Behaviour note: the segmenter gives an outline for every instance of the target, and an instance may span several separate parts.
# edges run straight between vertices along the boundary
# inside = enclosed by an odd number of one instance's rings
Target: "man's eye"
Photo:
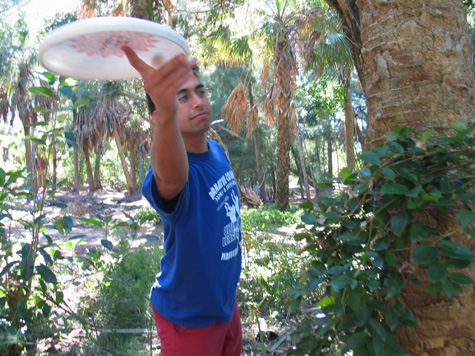
[[[190,94],[182,94],[178,96],[178,100],[181,102],[185,102],[189,100],[190,98]]]
[[[197,89],[196,92],[199,97],[203,97],[206,96],[207,92],[208,91],[204,88],[199,88],[201,89]]]

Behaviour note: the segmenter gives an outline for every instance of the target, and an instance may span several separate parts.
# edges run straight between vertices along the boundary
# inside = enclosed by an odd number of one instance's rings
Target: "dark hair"
[[[147,106],[148,106],[149,111],[150,115],[156,110],[155,105],[152,100],[148,93],[146,93]],[[196,64],[192,69],[194,74],[198,79],[200,78],[199,73],[199,68]]]

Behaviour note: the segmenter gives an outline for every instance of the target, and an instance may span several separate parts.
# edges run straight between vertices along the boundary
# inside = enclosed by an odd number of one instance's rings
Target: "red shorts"
[[[202,327],[190,328],[177,325],[172,323],[166,319],[152,306],[154,318],[156,323],[158,334],[161,340],[161,356],[240,356],[241,352],[242,338],[240,316],[236,303],[230,322],[224,323],[216,323]]]

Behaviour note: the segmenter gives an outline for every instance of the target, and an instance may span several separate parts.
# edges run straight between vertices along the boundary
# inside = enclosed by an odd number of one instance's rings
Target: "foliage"
[[[111,329],[153,328],[154,323],[150,311],[150,305],[147,297],[149,293],[154,274],[160,271],[160,260],[163,250],[154,246],[147,247],[142,245],[138,248],[123,255],[121,259],[108,264],[102,271],[103,277],[98,286],[99,298],[95,299],[89,307],[96,311],[95,316],[95,324],[101,328]],[[111,349],[131,351],[130,343],[135,344],[139,348],[146,348],[146,345],[138,346],[136,335],[128,334],[102,333],[96,341],[100,345],[106,346]],[[142,340],[142,334],[137,337]]]
[[[28,184],[29,180],[24,181],[24,170],[6,172],[0,167],[0,248],[2,252],[0,256],[0,304],[1,308],[0,321],[1,338],[10,352],[20,352],[25,344],[33,342],[39,335],[39,329],[52,328],[49,332],[53,335],[58,327],[56,318],[57,313],[53,307],[58,306],[63,307],[63,294],[55,271],[62,263],[67,262],[59,251],[59,247],[49,235],[53,232],[60,233],[64,238],[72,229],[72,220],[69,216],[58,217],[53,224],[48,224],[45,200],[45,195],[36,198]],[[20,235],[13,234],[12,227],[14,221],[22,227]]]
[[[263,230],[271,230],[283,226],[287,226],[298,222],[302,210],[292,205],[286,210],[282,211],[275,205],[268,206],[257,209],[241,209],[242,231]]]
[[[341,354],[353,349],[354,355],[402,355],[402,350],[396,338],[395,331],[399,324],[412,328],[417,321],[402,296],[402,290],[409,282],[421,285],[426,293],[445,293],[448,298],[463,292],[463,286],[472,284],[473,280],[462,271],[473,263],[474,254],[463,242],[464,231],[442,231],[449,226],[436,227],[424,220],[424,214],[430,215],[437,221],[456,219],[467,235],[475,236],[473,208],[475,175],[474,167],[475,141],[471,135],[475,127],[468,128],[463,124],[451,124],[456,134],[449,137],[430,138],[432,133],[400,125],[388,138],[387,142],[363,153],[361,158],[368,164],[355,173],[343,168],[340,177],[345,189],[336,197],[321,198],[316,206],[303,204],[307,210],[301,220],[312,228],[295,235],[296,240],[306,241],[306,249],[313,257],[306,276],[307,281],[288,291],[294,298],[293,311],[305,300],[313,305],[307,310],[309,318],[296,333],[299,342],[292,354],[320,355],[321,351],[343,344]],[[425,280],[414,280],[409,271],[415,267],[427,272]]]

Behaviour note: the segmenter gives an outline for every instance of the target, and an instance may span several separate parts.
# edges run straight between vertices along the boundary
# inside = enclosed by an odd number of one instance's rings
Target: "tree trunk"
[[[74,184],[73,191],[75,192],[79,192],[80,190],[80,185],[79,164],[79,148],[77,146],[73,146],[74,166]],[[77,116],[78,118],[77,110],[73,110],[73,123],[74,127],[77,127]],[[76,144],[78,143],[78,139],[75,134],[74,140],[75,139]]]
[[[327,137],[327,146],[328,152],[327,150],[328,164],[328,179],[331,180],[332,180],[333,176],[333,164],[332,155],[333,157],[332,132],[331,127],[328,128]]]
[[[255,152],[256,165],[258,177],[259,189],[259,194],[261,201],[265,203],[266,201],[265,186],[264,175],[262,167],[261,158],[261,152],[259,142],[259,138],[258,127],[252,130],[252,134]],[[251,85],[248,85],[248,91],[251,111],[254,106],[254,100]]]
[[[137,184],[136,165],[136,154],[135,147],[134,143],[129,145],[130,157],[131,166],[130,170],[132,182],[133,182],[134,190],[135,192],[137,189]]]
[[[135,191],[135,186],[132,180],[128,170],[127,165],[124,154],[122,148],[120,138],[117,130],[114,126],[114,130],[113,133],[118,150],[122,166],[126,179],[128,187],[129,193],[134,195]]]
[[[52,182],[53,186],[56,187],[57,181],[57,154],[56,147],[57,146],[53,145],[52,150],[53,169]]]
[[[94,172],[94,186],[95,190],[99,190],[102,189],[101,178],[101,171],[100,169],[101,165],[101,161],[103,150],[99,149],[95,157]]]
[[[292,90],[291,86],[292,78],[292,50],[285,33],[276,42],[274,49],[274,60],[276,68],[276,78],[278,90],[276,101],[278,121],[277,148],[277,164],[276,191],[275,193],[276,203],[280,210],[286,209],[289,202],[289,197],[290,149],[290,112],[292,97]]]
[[[345,104],[345,143],[346,161],[347,167],[351,169],[351,171],[355,171],[355,164],[354,141],[354,115],[352,103],[352,96],[350,76],[350,70],[344,70],[344,76],[343,81],[345,88],[345,96],[344,100]]]
[[[311,196],[308,178],[306,167],[306,164],[303,151],[302,143],[302,139],[299,128],[297,122],[296,125],[296,137],[301,165],[302,173],[304,182],[304,186],[306,194],[306,197],[307,201],[311,201]]]
[[[85,158],[87,176],[89,188],[89,192],[91,192],[95,190],[94,185],[94,179],[93,172],[90,160],[90,156],[89,151],[90,153],[89,147],[85,146],[83,146],[83,150]]]
[[[80,188],[79,169],[79,151],[78,147],[74,147],[73,149],[74,161],[74,184],[73,191],[75,192],[79,192]]]
[[[361,48],[352,55],[360,62],[359,74],[367,100],[368,115],[367,148],[383,142],[391,131],[400,124],[416,128],[425,123],[425,130],[433,129],[437,133],[446,133],[451,131],[449,123],[462,122],[472,126],[475,121],[475,81],[471,59],[472,50],[466,18],[466,10],[460,0],[403,1],[337,0],[325,0],[338,11],[350,43],[360,43]],[[403,296],[415,315],[418,323],[411,332],[404,327],[398,327],[398,334],[406,356],[438,356],[475,355],[475,287],[471,285],[461,294],[449,299],[443,294],[430,295],[422,292],[420,287],[407,281],[403,289]],[[475,240],[468,237],[460,225],[460,220],[453,216],[444,217],[434,211],[425,211],[418,220],[451,233],[453,240],[464,244],[475,251]],[[427,272],[419,266],[414,266],[412,278],[420,280],[424,284]],[[475,280],[475,266],[473,262],[466,273]]]

